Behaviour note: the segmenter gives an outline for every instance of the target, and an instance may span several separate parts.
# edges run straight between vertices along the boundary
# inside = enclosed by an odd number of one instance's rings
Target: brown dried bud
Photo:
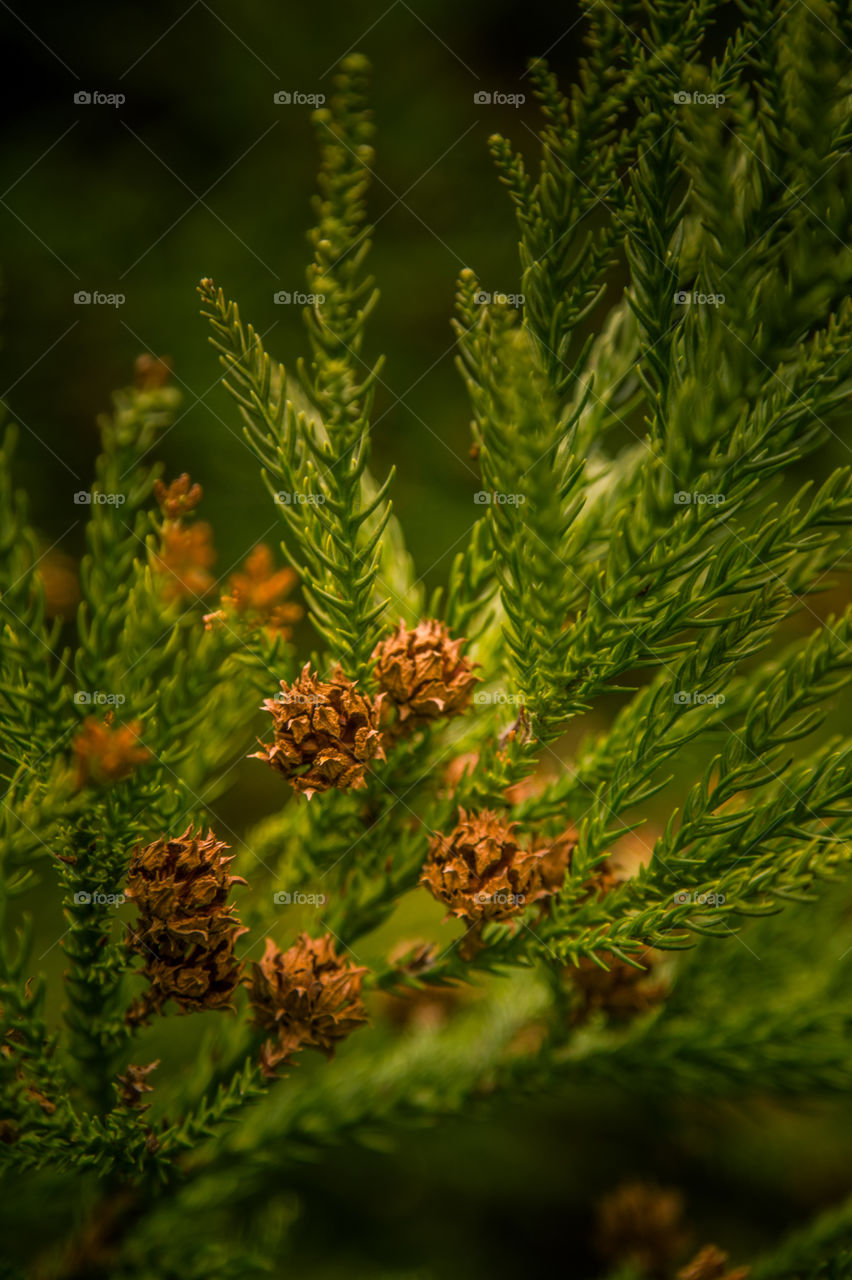
[[[228,874],[227,867],[234,858],[222,856],[228,847],[209,831],[206,839],[194,834],[191,824],[179,838],[162,838],[133,852],[128,879],[127,897],[137,905],[140,915],[128,938],[130,949],[143,957],[150,990],[129,1015],[131,1021],[143,1021],[153,1010],[158,1012],[169,999],[174,999],[184,1011],[227,1008],[241,978],[241,967],[234,954],[235,941],[246,931],[235,916],[236,906],[227,902],[233,884],[246,884],[243,878]]]
[[[608,1261],[629,1264],[643,1273],[667,1272],[672,1263],[684,1250],[687,1240],[682,1224],[683,1198],[678,1191],[640,1182],[622,1184],[602,1199],[597,1208],[596,1244],[601,1256]]]
[[[338,1042],[367,1021],[367,1012],[361,998],[363,978],[367,970],[337,958],[331,934],[314,940],[305,933],[284,953],[268,938],[263,959],[253,965],[253,977],[247,981],[257,1026],[276,1033],[275,1038],[266,1041],[261,1050],[260,1061],[263,1075],[274,1078],[277,1066],[290,1060],[293,1054],[305,1047],[315,1048],[331,1057]]]
[[[148,354],[141,354],[136,359],[134,369],[136,387],[143,391],[159,390],[167,384],[172,374],[172,360],[168,357],[155,357]]]
[[[394,1026],[400,1029],[435,1030],[446,1023],[449,1018],[463,1003],[466,994],[460,987],[435,987],[407,988],[395,993],[382,993],[380,1001],[381,1011]]]
[[[539,874],[542,885],[551,894],[557,894],[564,886],[565,877],[570,867],[573,853],[577,843],[577,831],[572,827],[567,827],[544,852],[539,866]]]
[[[300,604],[285,600],[297,583],[297,575],[291,567],[276,568],[273,553],[267,544],[261,542],[247,557],[242,569],[230,576],[226,592],[222,597],[222,604],[249,625],[262,627],[286,640],[290,636],[292,624],[300,620],[304,612]]]
[[[418,975],[433,967],[437,957],[438,949],[436,944],[419,940],[415,942],[402,941],[395,946],[388,955],[388,963],[394,967],[401,973],[412,976]]]
[[[338,669],[330,681],[321,681],[306,664],[296,682],[290,685],[281,680],[281,694],[263,702],[263,708],[273,716],[275,741],[251,756],[263,760],[283,774],[296,791],[303,792],[309,799],[314,793],[336,788],[342,790],[364,788],[367,768],[371,759],[385,759],[379,723],[382,695],[373,698],[360,694],[353,684]]]
[[[56,1104],[52,1101],[30,1081],[27,1080],[22,1070],[19,1069],[16,1073],[17,1079],[23,1082],[25,1091],[28,1098],[32,1101],[36,1103],[45,1114],[50,1115],[54,1114],[57,1108]]]
[[[220,609],[204,615],[203,620],[204,627],[206,631],[213,631],[222,627],[227,622],[227,616],[224,610]]]
[[[668,983],[654,979],[654,968],[659,962],[659,954],[647,949],[638,955],[637,959],[644,967],[639,969],[614,956],[605,957],[609,969],[603,969],[590,958],[582,957],[578,966],[567,969],[566,974],[578,997],[572,1016],[574,1026],[587,1022],[595,1013],[602,1012],[613,1022],[625,1022],[651,1009],[663,1000],[668,990]]]
[[[541,864],[547,850],[522,850],[514,836],[515,823],[508,823],[497,813],[485,810],[469,816],[460,808],[458,824],[448,838],[438,832],[432,839],[427,860],[420,880],[438,900],[450,907],[449,914],[471,922],[506,921],[522,912],[533,902],[548,896],[552,891],[541,882]]]
[[[201,501],[203,492],[199,483],[192,484],[188,473],[184,473],[167,487],[159,478],[154,483],[154,495],[162,513],[168,519],[176,520],[186,513],[192,511]]]
[[[141,1102],[143,1094],[152,1092],[153,1088],[147,1081],[146,1077],[160,1065],[159,1059],[143,1067],[129,1063],[126,1073],[117,1077],[118,1085],[118,1094],[120,1102],[127,1106],[140,1110],[146,1110],[148,1105]]]
[[[401,621],[395,633],[377,645],[373,652],[375,679],[397,709],[399,724],[411,728],[443,716],[458,715],[468,707],[477,678],[473,672],[473,665],[460,653],[466,643],[464,639],[452,640],[444,623],[430,619],[420,622],[412,631]]]
[[[164,599],[169,603],[182,599],[201,598],[210,591],[215,582],[210,570],[217,557],[212,542],[212,527],[205,521],[186,526],[179,521],[168,521],[163,528],[161,547],[152,560],[152,569],[163,577],[162,591]]]
[[[41,556],[34,567],[35,574],[40,581],[44,592],[45,610],[49,618],[59,617],[66,620],[71,620],[75,617],[77,606],[81,599],[81,593],[77,565],[73,558],[65,553],[52,548]]]
[[[151,752],[141,744],[139,736],[143,728],[142,721],[135,720],[114,728],[109,718],[102,722],[93,717],[87,717],[75,737],[72,744],[76,770],[76,781],[78,788],[89,783],[105,785],[123,780],[129,776],[138,765],[145,764],[153,758]]]
[[[480,757],[478,752],[465,752],[449,761],[445,773],[445,778],[450,795],[454,792],[466,776],[472,776],[478,766]]]
[[[727,1271],[728,1254],[711,1244],[701,1249],[694,1259],[677,1273],[678,1280],[745,1280],[751,1271],[748,1266]]]

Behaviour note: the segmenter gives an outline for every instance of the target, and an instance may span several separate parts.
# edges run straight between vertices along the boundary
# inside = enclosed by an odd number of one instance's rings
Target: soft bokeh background
[[[13,75],[0,82],[4,120],[15,122],[2,143],[1,264],[5,291],[0,393],[23,428],[19,472],[44,541],[81,553],[84,509],[73,505],[73,492],[88,487],[97,446],[95,420],[142,350],[172,356],[186,409],[161,446],[170,476],[187,469],[205,486],[204,514],[214,525],[222,575],[277,525],[197,313],[196,282],[211,274],[290,369],[306,350],[298,307],[274,305],[273,293],[303,289],[316,155],[307,106],[274,104],[275,90],[329,95],[334,65],[353,47],[372,59],[379,154],[370,214],[378,226],[371,266],[382,292],[366,355],[388,355],[376,401],[375,472],[398,466],[394,500],[419,569],[430,587],[440,583],[477,512],[471,500],[479,478],[468,452],[468,406],[454,362],[449,318],[459,269],[473,265],[487,289],[519,289],[513,215],[486,153],[489,132],[506,131],[525,152],[534,148],[535,107],[479,106],[473,98],[480,88],[530,96],[524,59],[544,52],[567,81],[578,59],[577,6],[507,0],[341,5],[208,2],[70,6],[51,0],[16,17],[3,7],[4,42]],[[501,1123],[461,1120],[403,1138],[390,1153],[343,1147],[310,1166],[294,1164],[288,1183],[269,1192],[288,1201],[297,1219],[295,1272],[319,1278],[543,1275],[548,1251],[559,1250],[567,1274],[583,1274],[594,1266],[588,1245],[595,1199],[624,1177],[649,1177],[683,1188],[699,1238],[715,1238],[740,1251],[771,1243],[784,1227],[845,1191],[847,1109],[713,1106],[700,1115],[675,1106],[644,1113],[618,1090],[602,1096],[520,1102],[506,1108]],[[79,289],[126,295],[119,308],[74,305]],[[74,104],[79,90],[126,95],[122,106]],[[229,822],[245,825],[242,803],[232,795],[223,802]],[[789,1169],[794,1154],[809,1170],[806,1187]]]

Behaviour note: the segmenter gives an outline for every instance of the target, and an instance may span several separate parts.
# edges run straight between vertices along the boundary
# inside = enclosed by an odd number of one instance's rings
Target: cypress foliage
[[[389,498],[393,479],[370,471],[371,403],[382,363],[369,354],[367,323],[379,295],[364,266],[371,246],[367,194],[375,161],[366,59],[346,57],[329,108],[315,113],[321,160],[307,277],[306,356],[285,371],[218,280],[198,288],[211,342],[281,525],[280,553],[260,550],[214,594],[209,527],[189,476],[164,484],[157,443],[180,408],[167,366],[145,360],[101,421],[76,627],[53,621],[35,537],[13,478],[14,427],[0,452],[0,769],[4,791],[0,848],[0,1157],[9,1175],[83,1186],[82,1261],[73,1273],[46,1252],[39,1273],[135,1277],[270,1274],[288,1231],[263,1198],[297,1158],[519,1097],[618,1087],[638,1097],[809,1099],[848,1090],[852,747],[829,713],[850,706],[852,611],[825,617],[818,594],[850,568],[852,468],[833,465],[852,391],[850,116],[852,18],[836,0],[741,0],[736,28],[711,58],[722,7],[714,0],[588,0],[585,56],[570,90],[538,59],[529,68],[541,114],[537,168],[499,135],[489,144],[518,221],[520,309],[491,293],[473,267],[459,274],[454,325],[481,475],[468,541],[427,603]],[[852,1205],[841,1205],[749,1263],[758,1280],[852,1276]],[[664,1265],[617,1245],[637,1204],[643,1221],[664,1220],[672,1205],[633,1187],[601,1209],[601,1252],[617,1276],[723,1277],[725,1259],[681,1257],[672,1220]],[[260,735],[251,769],[273,766],[281,807],[263,820],[247,813],[245,838],[221,827],[211,806]],[[53,883],[62,901],[63,990],[48,992],[21,894]],[[406,896],[453,906],[432,940],[400,940],[377,964],[359,963]],[[431,1001],[450,1012],[429,1035],[393,1034],[385,1013]],[[190,1061],[168,1054],[171,1015],[202,1016]],[[316,650],[296,652],[296,576]],[[742,945],[762,960],[745,982],[736,964]],[[235,1232],[229,1245],[208,1228],[217,1211]],[[298,929],[280,907],[311,907]],[[339,1060],[309,1068],[312,1047]],[[91,1224],[109,1223],[109,1249]]]

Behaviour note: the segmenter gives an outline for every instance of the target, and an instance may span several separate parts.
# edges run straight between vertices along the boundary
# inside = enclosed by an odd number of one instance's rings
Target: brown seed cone
[[[125,1019],[131,1025],[139,1025],[148,1021],[152,1014],[160,1013],[169,1000],[174,1000],[185,1014],[213,1010],[234,1010],[233,997],[243,977],[243,966],[234,953],[232,938],[213,948],[194,946],[175,958],[148,957],[144,970],[150,987],[129,1009]],[[233,939],[247,931],[238,927],[234,932]],[[132,934],[130,946],[135,946]]]
[[[678,1280],[745,1280],[751,1271],[748,1266],[727,1271],[728,1254],[711,1244],[701,1249],[694,1259],[677,1273]]]
[[[556,894],[563,888],[566,874],[570,868],[573,852],[577,844],[577,831],[569,825],[544,852],[539,867],[539,876],[542,884],[549,894]]]
[[[449,914],[472,922],[505,921],[524,911],[532,903],[553,893],[541,880],[541,864],[548,850],[522,850],[514,836],[515,823],[507,822],[496,812],[485,810],[469,816],[460,808],[458,824],[448,838],[438,832],[432,839],[427,860],[420,880],[438,900],[449,907]]]
[[[205,839],[190,826],[180,837],[159,839],[132,853],[126,896],[137,905],[139,917],[127,936],[130,949],[143,957],[150,989],[129,1013],[129,1021],[143,1021],[152,1011],[158,1011],[172,998],[186,1011],[227,1008],[241,978],[241,967],[234,954],[235,941],[245,932],[228,900],[233,884],[246,884],[244,878],[227,873],[234,856],[222,856],[228,845],[216,839],[211,830]]]
[[[281,694],[263,702],[263,708],[272,715],[274,723],[274,741],[252,756],[263,760],[284,775],[296,791],[303,792],[309,799],[314,793],[336,788],[342,790],[364,788],[367,768],[370,760],[386,758],[379,726],[382,697],[372,698],[361,694],[338,669],[330,681],[321,681],[307,663],[292,686],[281,680]]]
[[[452,640],[444,623],[428,618],[409,630],[401,620],[396,632],[376,646],[372,656],[375,663],[374,674],[377,682],[396,709],[400,728],[411,729],[438,717],[461,714],[469,705],[473,689],[477,681],[472,665],[460,652],[467,642],[463,639]]]
[[[579,966],[568,969],[566,975],[578,997],[572,1016],[573,1025],[581,1025],[599,1011],[605,1013],[612,1022],[624,1022],[651,1009],[662,1001],[668,990],[668,984],[654,979],[654,968],[660,954],[646,949],[636,957],[645,968],[639,969],[613,956],[605,957],[609,967],[606,971],[586,956],[580,959]]]
[[[129,1107],[135,1108],[141,1111],[147,1109],[147,1104],[142,1104],[142,1096],[146,1093],[153,1092],[153,1086],[147,1083],[146,1077],[159,1066],[161,1060],[157,1059],[146,1066],[129,1064],[125,1074],[117,1076],[118,1093],[120,1102]]]
[[[682,1223],[683,1199],[678,1191],[640,1182],[622,1184],[602,1199],[597,1208],[596,1246],[602,1257],[608,1261],[629,1264],[651,1275],[667,1272],[672,1263],[682,1254],[688,1242]]]
[[[262,960],[252,966],[253,974],[247,981],[257,1026],[277,1034],[262,1046],[260,1060],[262,1073],[274,1078],[278,1065],[289,1061],[294,1053],[305,1047],[314,1048],[332,1057],[336,1044],[367,1021],[367,1012],[361,997],[363,978],[368,970],[338,958],[331,934],[314,939],[304,932],[294,945],[283,953],[270,938]]]

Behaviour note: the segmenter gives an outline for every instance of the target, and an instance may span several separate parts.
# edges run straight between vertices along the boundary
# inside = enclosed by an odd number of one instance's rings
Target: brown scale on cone
[[[486,810],[470,815],[460,808],[458,824],[448,837],[438,833],[433,837],[420,882],[441,902],[449,908],[449,915],[472,922],[506,921],[524,911],[528,906],[553,894],[558,876],[556,866],[546,860],[553,854],[557,862],[567,856],[565,848],[523,850],[515,837],[515,825],[495,812]]]
[[[477,679],[471,663],[461,652],[467,642],[463,639],[453,640],[445,624],[428,618],[409,630],[401,620],[398,630],[375,647],[373,654],[375,679],[397,713],[396,731],[407,731],[442,716],[458,715],[468,708]]]
[[[331,1058],[338,1043],[367,1022],[367,1012],[361,997],[363,979],[368,970],[338,958],[331,934],[314,939],[303,933],[294,945],[283,952],[268,938],[263,959],[252,966],[252,977],[247,980],[256,1023],[261,1029],[276,1033],[262,1045],[260,1056],[261,1073],[270,1078],[275,1076],[277,1067],[290,1062],[293,1054],[304,1048],[314,1048]]]
[[[366,786],[366,773],[371,760],[386,758],[379,728],[382,694],[375,698],[362,695],[338,669],[330,681],[321,681],[307,663],[293,685],[281,681],[281,693],[263,702],[263,707],[273,718],[275,740],[251,756],[263,760],[283,775],[295,790],[308,796],[332,789],[358,789]]]
[[[234,856],[223,856],[229,845],[216,839],[211,830],[205,839],[190,826],[180,837],[159,839],[134,851],[128,876],[127,897],[136,904],[140,915],[128,934],[128,947],[145,960],[144,972],[150,984],[147,993],[129,1010],[129,1022],[142,1022],[173,998],[184,1012],[228,1008],[241,978],[241,966],[234,953],[235,941],[246,931],[236,917],[236,905],[228,901],[233,884],[246,884],[245,879],[227,873]]]

